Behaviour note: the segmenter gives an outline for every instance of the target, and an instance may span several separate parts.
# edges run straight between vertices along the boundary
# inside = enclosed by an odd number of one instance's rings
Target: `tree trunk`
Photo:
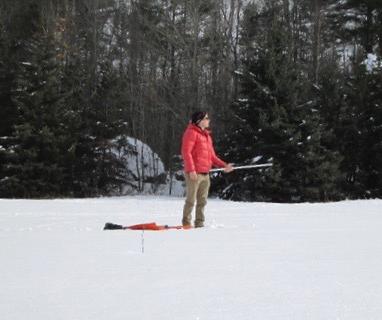
[[[319,69],[320,49],[321,41],[320,42],[321,36],[321,0],[315,0],[314,3],[314,31],[313,52],[313,63],[314,81],[317,85],[318,81]]]
[[[368,5],[367,4],[367,9],[365,25],[365,47],[366,53],[373,53],[373,9]]]
[[[377,10],[377,24],[378,42],[379,52],[379,56],[382,57],[382,8]]]
[[[234,59],[233,63],[234,65],[234,70],[238,70],[240,61],[239,60],[239,55],[238,50],[240,35],[240,27],[241,23],[240,16],[242,8],[242,0],[237,0],[236,24],[236,31],[235,40],[233,48],[233,53]],[[235,73],[234,75],[234,80],[233,91],[232,100],[234,101],[237,99],[238,95],[239,88],[238,77]]]

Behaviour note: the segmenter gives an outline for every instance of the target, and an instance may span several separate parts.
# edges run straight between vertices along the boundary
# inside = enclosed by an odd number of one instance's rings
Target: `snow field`
[[[0,316],[4,320],[45,319],[65,320],[100,319],[200,319],[382,319],[382,233],[382,200],[352,201],[323,204],[288,204],[238,203],[211,199],[206,208],[207,228],[187,230],[149,231],[102,231],[105,221],[128,225],[146,222],[175,225],[180,223],[183,199],[160,197],[122,197],[75,200],[0,200]]]

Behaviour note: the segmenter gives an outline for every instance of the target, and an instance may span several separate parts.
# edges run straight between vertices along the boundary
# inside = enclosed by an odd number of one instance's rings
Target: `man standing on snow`
[[[183,217],[182,222],[183,226],[191,226],[192,212],[196,200],[195,227],[203,227],[205,218],[204,214],[204,210],[207,200],[210,184],[209,172],[212,166],[224,168],[224,172],[231,172],[233,169],[232,165],[226,163],[216,156],[209,130],[209,118],[207,112],[198,111],[194,113],[189,124],[184,133],[182,141],[182,155],[184,163],[184,167],[186,183],[186,198],[183,213]]]

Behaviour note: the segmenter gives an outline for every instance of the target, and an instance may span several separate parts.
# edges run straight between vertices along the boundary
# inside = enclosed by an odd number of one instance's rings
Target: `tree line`
[[[381,93],[382,5],[377,1],[274,0],[268,1],[208,0],[3,0],[0,8],[0,197],[94,196],[115,193],[126,181],[123,164],[114,151],[123,148],[129,152],[135,152],[122,137],[129,136],[145,141],[161,157],[170,175],[179,169],[179,153],[181,136],[191,113],[196,110],[208,110],[213,118],[213,134],[219,151],[227,161],[243,164],[259,161],[273,162],[273,168],[265,170],[240,172],[214,177],[213,192],[227,199],[273,201],[320,201],[381,196],[382,179],[380,166],[382,153]]]

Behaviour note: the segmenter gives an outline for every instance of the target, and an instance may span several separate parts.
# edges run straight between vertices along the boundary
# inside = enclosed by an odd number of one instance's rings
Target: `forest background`
[[[181,170],[180,147],[181,137],[192,111],[207,110],[212,118],[212,131],[217,151],[226,161],[241,164],[272,162],[274,167],[260,170],[238,171],[231,174],[214,176],[212,192],[225,199],[252,201],[298,202],[382,197],[382,0],[275,0],[261,1],[225,0],[1,0],[0,5],[0,197],[18,198],[57,197],[82,197],[120,194],[122,186],[137,179],[146,184],[144,173],[138,177],[125,168],[120,154],[138,153],[126,137],[136,138],[150,146],[163,162],[170,178]]]

